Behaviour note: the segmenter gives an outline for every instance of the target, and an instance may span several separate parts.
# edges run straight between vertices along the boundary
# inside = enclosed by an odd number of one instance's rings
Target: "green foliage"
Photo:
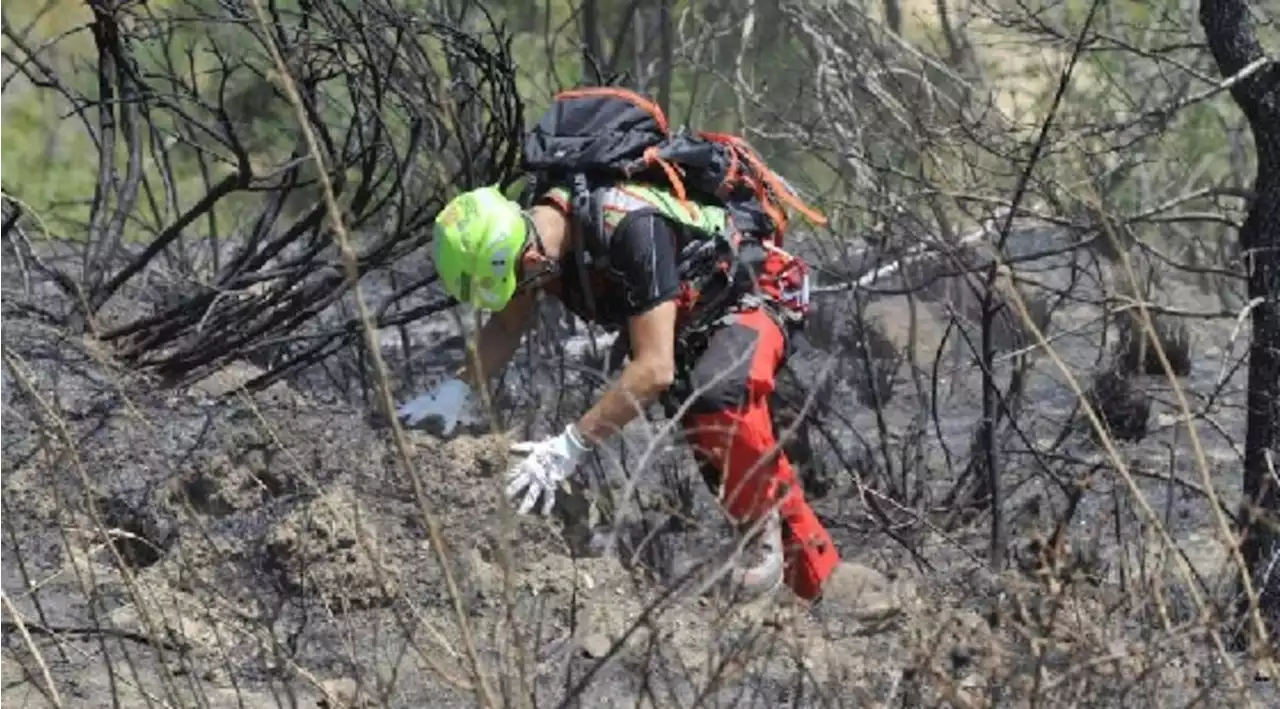
[[[973,82],[991,90],[1004,117],[991,110],[982,118],[986,137],[950,125],[960,119],[940,112],[920,118],[938,124],[929,135],[902,135],[885,126],[871,126],[887,135],[868,144],[878,167],[899,174],[888,180],[914,192],[911,180],[922,179],[945,192],[964,192],[978,184],[989,193],[1007,192],[1016,178],[1016,161],[1048,106],[1073,35],[1079,28],[1092,0],[1039,3],[1032,23],[1025,3],[1004,3],[1005,19],[1020,18],[1020,24],[977,18],[968,27],[977,65]],[[733,7],[680,0],[671,2],[671,18],[680,33],[670,74],[669,114],[673,124],[740,133],[748,127],[800,120],[815,99],[804,91],[814,73],[811,49],[774,3],[758,3],[753,45],[741,48]],[[1077,187],[1114,166],[1116,136],[1090,135],[1084,126],[1130,118],[1156,94],[1173,95],[1180,72],[1116,44],[1140,47],[1199,32],[1194,18],[1178,0],[1106,5],[1097,20],[1115,40],[1084,55],[1059,116],[1058,147],[1044,158],[1041,172]],[[223,12],[217,0],[152,0],[149,12],[188,19],[168,42],[135,41],[141,71],[160,75],[175,68],[211,102],[224,90],[228,110],[258,166],[265,169],[286,162],[299,143],[295,115],[265,70],[270,62],[248,28],[234,23],[212,23],[199,18]],[[97,153],[80,120],[54,92],[32,87],[20,78],[10,84],[4,99],[3,161],[6,188],[42,212],[61,233],[82,232],[98,173]],[[1122,152],[1143,163],[1143,179],[1132,176],[1107,190],[1111,208],[1133,212],[1151,203],[1150,182],[1178,184],[1180,175],[1194,174],[1204,181],[1224,180],[1240,169],[1228,151],[1227,127],[1238,118],[1226,93],[1183,109],[1167,126]],[[536,121],[554,92],[583,80],[581,13],[576,0],[536,3],[495,0],[485,6],[511,32],[526,122]],[[757,136],[752,139],[774,168],[827,205],[858,205],[869,197],[855,193],[830,138],[810,144]],[[171,163],[180,211],[205,193],[208,171],[216,177],[228,168],[206,135],[183,135],[158,112],[145,168],[157,178],[156,155]],[[634,28],[646,23],[626,15],[630,2],[599,0],[602,52],[618,56],[617,68],[649,77],[645,89],[656,94],[656,35],[645,35],[638,67]],[[94,46],[88,31],[80,30],[61,39],[56,52],[41,55],[92,95]],[[945,61],[948,47],[931,3],[904,5],[903,36],[926,55]],[[56,0],[30,31],[33,47],[91,19],[82,2]],[[447,15],[479,27],[477,9],[459,0],[401,0],[401,7]],[[155,226],[172,219],[174,210],[145,198],[129,226],[131,238],[147,238]],[[355,107],[341,75],[324,82],[326,114],[338,125]],[[42,3],[8,3],[3,12],[16,27],[31,23]],[[216,214],[220,230],[232,225],[253,194],[222,202]],[[1197,48],[1167,53],[1170,59],[1191,67],[1205,65]],[[393,135],[407,139],[408,129],[393,110],[384,112]],[[428,61],[443,68],[448,60],[440,46],[425,46]],[[237,67],[223,83],[219,54]],[[925,78],[941,86],[950,79],[933,69]],[[741,100],[740,79],[752,88],[752,100]],[[298,1],[276,3],[282,11],[297,10]],[[657,3],[640,3],[641,12],[655,13]],[[122,151],[115,156],[117,172],[125,167]],[[209,226],[203,222],[192,227],[193,237]]]
[[[3,161],[4,188],[26,202],[46,220],[46,226],[57,235],[70,236],[79,232],[89,217],[88,201],[92,196],[97,178],[93,165],[94,146],[74,119],[57,120],[58,108],[50,97],[31,92],[21,101],[5,101],[3,129],[0,133],[0,149]]]

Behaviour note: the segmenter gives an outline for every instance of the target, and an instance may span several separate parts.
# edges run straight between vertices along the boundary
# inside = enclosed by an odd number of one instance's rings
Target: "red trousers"
[[[798,477],[778,442],[770,402],[777,373],[786,355],[786,337],[777,321],[760,308],[737,313],[710,333],[706,347],[686,376],[693,400],[682,419],[684,433],[709,485],[716,491],[730,516],[740,523],[753,522],[777,504],[781,517],[784,537],[786,583],[801,598],[812,600],[820,596],[822,585],[841,560],[833,540],[805,499]]]

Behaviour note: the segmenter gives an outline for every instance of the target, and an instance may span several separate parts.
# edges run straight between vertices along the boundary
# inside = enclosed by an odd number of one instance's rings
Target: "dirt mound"
[[[352,406],[312,400],[282,385],[248,396],[236,388],[255,372],[241,363],[183,391],[164,390],[113,366],[91,342],[7,320],[6,343],[14,353],[3,420],[4,592],[32,641],[10,641],[5,652],[5,689],[38,698],[46,668],[63,700],[78,707],[144,703],[149,696],[179,706],[339,706],[354,699],[368,706],[473,706],[485,690],[511,705],[520,687],[531,687],[543,704],[576,695],[581,706],[820,705],[851,697],[857,705],[893,702],[979,707],[998,687],[1019,688],[1037,676],[1037,658],[1059,673],[1053,701],[1064,706],[1077,698],[1109,697],[1126,706],[1108,684],[1163,682],[1170,692],[1189,691],[1175,671],[1141,674],[1160,658],[1208,656],[1133,625],[1137,602],[1081,596],[1075,581],[1025,585],[982,575],[980,530],[916,541],[916,557],[853,524],[867,507],[846,486],[820,503],[849,563],[843,589],[812,609],[783,593],[759,605],[731,606],[719,598],[673,594],[670,567],[649,562],[642,545],[663,545],[695,558],[725,541],[708,494],[700,489],[695,518],[680,526],[644,517],[620,526],[610,553],[582,545],[583,523],[610,521],[578,491],[564,495],[553,516],[511,518],[500,499],[508,439],[500,435],[463,436],[447,441],[411,431],[407,467],[388,437]],[[1087,662],[1122,651],[1147,663]],[[1208,677],[1213,663],[1189,660],[1180,666]],[[680,475],[697,476],[678,455],[669,463]],[[1073,621],[1053,620],[1056,607]]]
[[[282,388],[251,396],[234,393],[247,372],[239,365],[215,383],[175,394],[123,376],[109,385],[46,376],[43,387],[76,387],[84,402],[61,418],[75,444],[14,461],[5,480],[5,496],[22,514],[22,542],[6,550],[6,578],[57,579],[44,594],[20,599],[23,616],[60,627],[103,628],[122,644],[144,646],[151,655],[147,689],[163,696],[167,672],[196,678],[211,695],[228,688],[265,691],[282,672],[291,691],[318,699],[333,686],[376,698],[380,684],[394,683],[399,707],[430,696],[433,705],[471,702],[448,678],[468,675],[471,656],[488,668],[492,687],[523,659],[533,662],[535,685],[561,694],[566,677],[584,683],[583,699],[595,707],[637,693],[652,673],[682,678],[674,692],[690,700],[708,683],[722,658],[771,664],[761,649],[782,620],[765,620],[792,607],[729,610],[706,598],[669,598],[657,572],[607,555],[584,559],[567,532],[589,512],[581,494],[565,494],[552,518],[505,518],[500,497],[508,441],[502,436],[460,437],[449,442],[410,432],[411,466],[401,465],[385,431],[372,431],[354,411],[309,402]],[[88,659],[71,658],[57,671],[92,675],[122,661],[121,649],[106,649]],[[47,424],[36,417],[18,415],[5,417],[6,440],[27,441]],[[782,663],[764,674],[776,692],[790,672]],[[445,544],[441,558],[428,528],[435,523]],[[68,529],[76,530],[69,543],[58,543]],[[74,465],[54,464],[74,452]],[[68,561],[77,573],[61,574]]]
[[[218,518],[255,509],[278,497],[297,492],[297,479],[270,464],[271,448],[262,446],[256,446],[243,450],[237,461],[222,452],[198,456],[199,461],[183,464],[171,485],[172,505],[187,505],[197,514]]]
[[[283,586],[293,593],[317,595],[336,609],[377,607],[391,602],[400,592],[398,570],[385,559],[386,552],[368,519],[369,511],[347,487],[336,487],[292,512],[272,528],[265,539],[267,566],[276,571]]]

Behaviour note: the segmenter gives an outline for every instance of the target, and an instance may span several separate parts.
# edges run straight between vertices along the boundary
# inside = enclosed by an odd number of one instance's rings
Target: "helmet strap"
[[[526,233],[529,235],[526,241],[526,247],[529,245],[527,241],[532,240],[532,245],[537,249],[537,253],[545,259],[548,255],[535,222],[527,211],[522,211],[521,215],[526,225]]]
[[[536,280],[547,275],[555,275],[559,270],[559,264],[550,258],[534,221],[527,212],[522,212],[522,217],[525,221],[527,237],[524,251],[526,252],[530,246],[536,249],[537,261],[541,266],[536,272],[522,278],[516,289],[521,291]],[[522,256],[521,263],[527,263]]]

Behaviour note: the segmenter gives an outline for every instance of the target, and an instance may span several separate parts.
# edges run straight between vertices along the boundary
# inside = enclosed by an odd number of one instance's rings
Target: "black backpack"
[[[816,224],[826,224],[825,218],[804,204],[741,137],[729,134],[690,131],[683,128],[673,134],[659,105],[635,91],[615,86],[589,86],[562,91],[523,141],[522,171],[530,178],[521,200],[526,205],[552,187],[566,187],[572,195],[571,211],[587,234],[596,235],[580,253],[579,266],[585,269],[587,261],[603,259],[606,249],[595,193],[623,179],[669,188],[677,198],[725,207],[742,240],[757,246],[766,239],[780,249],[788,221],[783,207],[792,207]]]

